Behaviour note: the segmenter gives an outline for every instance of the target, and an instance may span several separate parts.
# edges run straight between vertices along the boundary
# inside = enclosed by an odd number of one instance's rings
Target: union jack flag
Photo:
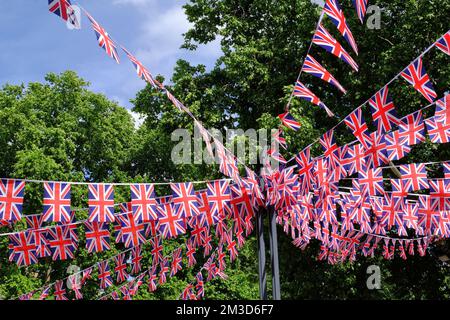
[[[128,213],[130,214],[125,215],[124,219],[120,219],[121,227],[121,231],[122,235],[121,240],[124,244],[126,248],[130,248],[138,246],[146,242],[145,233],[145,227],[143,223],[136,222],[133,217],[133,213]]]
[[[299,179],[301,184],[300,191],[304,194],[308,192],[312,189],[312,185],[311,181],[313,178],[313,173],[314,163],[311,159],[310,150],[310,146],[302,151],[295,157],[298,167],[298,171]]]
[[[131,273],[134,274],[138,274],[140,271],[141,273],[142,267],[141,262],[143,258],[142,253],[142,248],[141,246],[137,246],[131,249],[131,257],[132,269]]]
[[[411,147],[406,143],[407,141],[405,137],[401,138],[399,130],[398,130],[385,134],[386,148],[386,153],[389,161],[399,160],[406,156],[411,150]]]
[[[56,222],[69,223],[71,220],[71,207],[70,209],[71,201],[71,185],[67,183],[53,182],[44,182],[44,193],[43,206],[44,204],[43,217],[44,221],[52,221]]]
[[[195,285],[197,292],[197,296],[201,298],[202,297],[204,296],[204,285],[203,276],[201,272],[198,272],[196,276],[196,287]]]
[[[209,203],[208,198],[207,191],[199,191],[201,192],[196,192],[198,199],[200,215],[198,217],[194,217],[197,223],[197,225],[204,226],[204,227],[211,226],[216,224],[220,218],[219,215],[215,214],[213,216]]]
[[[218,181],[208,182],[207,185],[207,193],[209,205],[211,209],[211,215],[218,217],[218,221],[219,220],[232,213],[231,204],[231,193],[228,180],[216,180]]]
[[[136,70],[138,77],[145,81],[155,88],[161,88],[161,84],[153,78],[153,77],[146,67],[134,56],[126,49],[123,46],[122,48],[127,55],[129,59],[132,63]]]
[[[367,167],[366,162],[366,157],[365,150],[361,143],[359,143],[352,146],[347,146],[349,147],[342,153],[341,162],[342,165],[349,175],[352,175],[356,173],[365,171]]]
[[[448,55],[450,55],[450,31],[449,31],[439,39],[435,44],[438,48]]]
[[[81,290],[81,285],[79,281],[79,274],[73,274],[68,277],[68,280],[71,286],[71,289],[74,291],[76,300],[80,300],[84,298],[83,297]]]
[[[156,207],[157,203],[155,197],[155,193],[153,184],[134,184],[130,186],[131,192],[131,203],[134,219],[139,222],[146,222],[152,220],[156,220],[158,216]]]
[[[280,163],[285,164],[286,164],[287,160],[276,150],[272,148],[270,148],[267,150],[267,154]]]
[[[358,73],[358,65],[354,60],[341,45],[337,40],[333,38],[331,34],[320,24],[319,24],[318,28],[315,33],[312,42],[317,45],[341,59],[351,66]]]
[[[48,229],[47,233],[49,246],[52,253],[52,261],[59,260],[74,259],[74,253],[77,248],[77,244],[74,240],[69,228],[66,226],[55,226],[52,228]]]
[[[153,292],[157,289],[157,282],[156,284],[157,276],[157,272],[156,267],[157,269],[157,264],[155,263],[154,262],[151,268],[149,268],[148,291]]]
[[[430,103],[436,99],[437,95],[434,89],[431,81],[423,65],[422,58],[420,58],[415,61],[402,72],[401,76],[426,98]]]
[[[366,13],[368,2],[368,0],[353,0],[353,4],[357,12],[357,14],[362,24],[363,22],[364,24],[364,17]]]
[[[34,233],[36,248],[36,254],[38,258],[43,258],[47,257],[51,255],[46,237],[46,229],[42,228],[43,224],[42,214],[37,214],[35,215],[29,215],[25,216],[27,227]]]
[[[428,135],[432,143],[446,143],[450,142],[450,123],[446,124],[440,121],[437,121],[436,117],[432,117],[424,120],[427,127]]]
[[[9,235],[10,244],[9,245],[10,256],[9,254],[9,261],[14,261],[19,266],[28,266],[32,264],[36,264],[38,262],[37,253],[37,245],[36,245],[34,232],[27,231],[16,233]]]
[[[442,122],[445,124],[449,124],[450,122],[450,93],[446,94],[443,98],[436,101],[436,105],[435,116],[436,121]]]
[[[86,247],[89,253],[96,252],[101,252],[105,250],[109,250],[110,246],[109,242],[110,234],[108,227],[108,224],[104,223],[94,222],[84,222],[85,227]]]
[[[176,275],[178,271],[182,270],[182,256],[181,258],[182,252],[182,247],[180,247],[173,251],[172,255],[172,259],[171,268],[170,277],[172,277]]]
[[[429,180],[431,201],[436,209],[441,212],[450,210],[450,191],[448,187],[450,183],[450,179],[432,179],[434,180]]]
[[[314,76],[319,78],[335,86],[345,95],[346,91],[342,86],[325,68],[310,55],[308,54],[305,59],[304,66],[303,64],[302,70],[303,72],[311,74]]]
[[[66,291],[64,287],[64,282],[61,280],[57,280],[55,284],[54,294],[56,300],[68,300],[68,298],[66,296]]]
[[[98,263],[98,277],[100,280],[100,287],[101,289],[105,289],[113,285],[113,279],[112,279],[109,265],[108,261],[102,261]]]
[[[192,183],[171,183],[170,185],[173,192],[173,196],[172,201],[175,211],[176,210],[180,217],[184,218],[188,218],[192,216],[196,216],[199,215],[197,196],[195,195],[195,191]]]
[[[324,12],[328,15],[339,31],[346,40],[350,45],[356,54],[358,55],[358,48],[351,31],[346,21],[345,17],[341,8],[337,0],[327,0],[324,7]]]
[[[442,165],[444,172],[444,178],[446,179],[450,179],[450,162],[443,162]]]
[[[328,162],[330,166],[330,169],[335,169],[335,167],[339,165],[340,159],[339,148],[336,143],[335,141],[334,134],[334,130],[332,129],[323,134],[319,141],[324,151],[324,157],[330,160]]]
[[[152,260],[155,265],[161,261],[163,257],[162,253],[163,251],[162,240],[160,237],[156,236],[150,239],[150,243],[152,248],[151,252],[152,256]]]
[[[115,222],[114,211],[114,190],[112,184],[89,184],[88,200],[89,208],[89,222]]]
[[[286,150],[287,148],[286,140],[283,136],[283,130],[279,129],[271,135],[274,140],[274,142],[278,143],[282,148]]]
[[[366,171],[359,172],[359,176],[358,180],[361,188],[366,190],[370,196],[374,196],[378,195],[379,196],[384,195],[383,178],[383,173],[381,168],[374,169],[369,169]]]
[[[410,228],[416,230],[417,232],[418,228],[418,212],[419,206],[417,202],[413,203],[411,202],[407,202],[405,206],[404,214],[403,217],[403,221],[406,228]]]
[[[302,99],[309,101],[314,104],[325,110],[327,114],[329,117],[333,117],[334,115],[330,109],[309,89],[302,83],[299,81],[297,81],[294,88],[294,92],[293,95]]]
[[[165,238],[171,238],[176,237],[181,234],[184,234],[186,231],[185,218],[181,217],[178,211],[173,210],[171,203],[160,205],[157,207],[159,212],[159,219],[157,225],[158,232]]]
[[[160,267],[159,280],[159,284],[162,285],[166,282],[166,275],[169,271],[169,263],[167,258],[165,256],[160,262]]]
[[[79,24],[73,10],[72,5],[70,0],[48,0],[49,8],[50,12],[55,14],[65,21],[69,21],[72,25],[76,26],[80,25]]]
[[[278,115],[279,118],[283,124],[284,125],[289,128],[295,131],[297,131],[300,129],[301,125],[300,123],[296,121],[294,117],[288,112]]]
[[[382,166],[380,165],[385,164],[389,161],[387,157],[386,148],[386,143],[383,135],[376,132],[371,133],[371,139],[369,147],[366,150],[366,157],[367,155],[366,161],[368,168],[377,167]]]
[[[390,194],[386,193],[384,197],[383,214],[381,218],[380,223],[387,226],[388,229],[391,229],[395,225],[398,229],[398,235],[406,235],[406,231],[404,229],[402,215],[403,217],[403,212],[400,207],[400,202]]]
[[[39,297],[39,300],[44,300],[49,296],[51,288],[51,286],[48,286],[44,288]]]
[[[195,255],[196,251],[196,249],[195,245],[193,245],[191,241],[187,241],[186,244],[186,255],[188,259],[188,267],[191,267],[195,265],[196,263]]]
[[[439,227],[439,223],[440,213],[436,209],[434,204],[432,201],[430,196],[426,195],[419,195],[419,206],[418,215],[419,219],[418,222],[418,226],[422,232],[420,233],[428,235],[433,234],[437,227]]]
[[[388,87],[386,86],[379,91],[369,100],[369,104],[371,108],[372,114],[373,119],[377,127],[378,133],[383,133],[392,129],[392,125],[397,125],[401,122],[397,117],[394,104],[388,93]]]
[[[120,63],[119,56],[116,47],[115,42],[114,42],[106,31],[89,13],[85,12],[88,18],[91,22],[93,28],[95,32],[98,42],[99,46],[103,48],[107,54],[109,56],[115,60],[118,64]]]
[[[119,283],[124,282],[128,277],[127,268],[127,264],[125,260],[125,253],[121,253],[114,257],[115,268],[114,268],[116,275],[116,282]]]
[[[10,179],[1,179],[0,184],[0,220],[9,221],[17,221],[21,219],[21,215],[23,203],[24,191],[25,185],[25,181]]]
[[[399,136],[401,139],[405,138],[408,145],[411,146],[425,141],[425,126],[423,120],[422,111],[418,111],[408,115],[403,119],[399,125]]]
[[[401,180],[402,178],[402,184],[404,188],[408,192],[416,191],[418,190],[429,189],[429,185],[427,177],[426,169],[425,164],[408,164],[406,165],[401,165],[398,167],[400,172],[402,175]]]
[[[344,119],[344,123],[348,126],[354,135],[358,140],[366,149],[369,147],[371,140],[367,125],[362,114],[362,108],[358,108],[349,115]]]

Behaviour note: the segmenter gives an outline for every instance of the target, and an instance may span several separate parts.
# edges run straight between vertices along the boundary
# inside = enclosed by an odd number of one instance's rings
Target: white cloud
[[[118,6],[124,5],[141,6],[145,6],[156,3],[155,2],[155,0],[114,0],[113,5],[120,5]]]
[[[143,124],[146,118],[146,116],[142,116],[138,113],[132,111],[128,109],[126,110],[129,112],[133,119],[136,130],[137,129]]]

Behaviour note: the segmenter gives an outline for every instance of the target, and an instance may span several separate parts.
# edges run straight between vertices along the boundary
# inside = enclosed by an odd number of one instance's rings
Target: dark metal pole
[[[278,247],[277,236],[276,215],[273,206],[270,206],[268,210],[269,210],[269,225],[270,247],[271,256],[272,276],[272,296],[273,300],[281,300],[279,270]]]
[[[266,266],[265,245],[263,227],[263,212],[265,212],[261,209],[257,211],[256,224],[257,239],[258,249],[258,258],[259,274],[259,278],[260,300],[267,300],[266,271]]]

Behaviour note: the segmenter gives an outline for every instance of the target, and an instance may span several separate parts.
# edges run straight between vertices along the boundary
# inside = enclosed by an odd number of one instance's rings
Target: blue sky
[[[48,12],[48,0],[15,0],[13,1],[0,1],[0,26],[1,30],[0,43],[0,85],[7,83],[14,84],[27,83],[31,81],[43,81],[46,73],[51,72],[59,73],[66,70],[74,70],[82,77],[91,83],[91,90],[104,94],[127,108],[133,107],[129,101],[144,84],[136,75],[132,64],[120,50],[121,65],[117,65],[97,44],[96,37],[86,17],[82,16],[82,30],[69,30],[59,17]],[[200,47],[197,51],[191,52],[180,49],[183,39],[182,34],[190,28],[181,6],[187,1],[181,0],[78,0],[79,4],[85,8],[108,32],[116,41],[123,45],[143,62],[154,75],[161,74],[170,79],[176,60],[182,58],[196,64],[201,63],[210,68],[220,54],[220,45],[219,41]]]

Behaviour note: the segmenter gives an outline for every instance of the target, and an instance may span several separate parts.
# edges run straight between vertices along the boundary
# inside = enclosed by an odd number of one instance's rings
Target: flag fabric
[[[399,136],[401,139],[405,138],[407,144],[410,146],[421,143],[425,141],[425,127],[422,114],[422,110],[408,115],[403,119],[399,125]]]
[[[400,121],[397,116],[394,104],[389,96],[388,91],[388,87],[386,86],[379,91],[369,100],[369,104],[371,109],[372,117],[379,133],[384,133],[391,130],[394,125],[399,125]]]
[[[44,221],[48,221],[57,222],[67,223],[71,222],[71,186],[69,183],[53,182],[44,182],[43,213],[43,217]]]
[[[98,42],[99,46],[104,49],[108,56],[112,57],[119,65],[120,61],[119,56],[117,51],[115,42],[113,41],[106,30],[92,17],[89,13],[85,12],[87,16],[90,21],[96,35]]]
[[[159,218],[157,222],[157,228],[159,233],[165,238],[172,238],[176,237],[181,234],[184,234],[186,231],[185,219],[180,216],[180,212],[173,210],[171,203],[166,203],[157,207],[159,214]]]
[[[49,11],[55,14],[65,21],[70,23],[75,26],[79,26],[79,24],[78,20],[76,16],[70,0],[48,0]]]
[[[283,130],[279,129],[271,135],[274,140],[274,142],[278,143],[282,148],[286,150],[287,148],[286,140],[283,136]]]
[[[188,267],[192,267],[193,266],[197,263],[195,258],[196,248],[192,243],[191,241],[187,241],[186,244],[186,256],[188,259]]]
[[[203,276],[201,272],[198,272],[196,276],[196,285],[195,285],[197,292],[197,297],[201,298],[202,297],[204,296],[204,285]]]
[[[371,137],[370,143],[365,153],[367,157],[366,161],[368,168],[375,168],[380,166],[389,162],[386,151],[386,143],[383,135],[376,132],[372,132]]]
[[[387,133],[384,137],[386,142],[386,153],[389,161],[399,160],[406,156],[411,150],[411,147],[407,143],[407,139],[404,135],[401,139],[399,130],[398,130]]]
[[[150,239],[152,259],[152,261],[155,265],[159,263],[162,259],[163,258],[162,251],[163,253],[162,239],[158,236],[154,236],[154,237]]]
[[[418,91],[431,103],[436,99],[437,95],[434,89],[431,81],[428,75],[425,70],[423,63],[422,58],[418,58],[418,59],[409,65],[400,75]]]
[[[37,248],[35,240],[34,232],[28,231],[23,231],[9,235],[9,261],[14,261],[19,267],[24,266],[28,266],[32,264],[36,264],[38,262],[37,251],[36,253]]]
[[[150,84],[152,87],[157,88],[161,88],[161,84],[153,78],[153,77],[146,67],[134,56],[126,49],[122,47],[123,50],[135,68],[137,73],[138,77]]]
[[[231,193],[228,180],[215,180],[217,181],[207,182],[207,195],[209,206],[211,209],[211,216],[215,217],[216,223],[220,220],[231,214],[232,210],[230,200],[231,202]]]
[[[443,123],[445,122],[437,121],[436,117],[432,117],[424,120],[427,128],[428,136],[430,139],[432,143],[446,143],[450,142],[450,123],[448,124]]]
[[[347,23],[343,12],[337,0],[327,0],[323,9],[324,11],[332,21],[335,25],[339,31],[349,44],[358,56],[358,48],[356,42],[350,29]]]
[[[277,161],[282,164],[286,164],[287,160],[276,150],[272,148],[270,148],[267,150],[267,154]]]
[[[159,284],[162,285],[166,282],[167,278],[166,279],[166,275],[169,271],[169,263],[167,258],[165,256],[160,262],[160,267],[159,280]]]
[[[55,284],[54,293],[55,299],[58,300],[68,300],[68,298],[66,296],[66,290],[64,287],[64,282],[61,280],[57,280]]]
[[[209,202],[207,191],[199,191],[201,192],[196,192],[198,197],[199,209],[200,215],[197,217],[195,217],[198,223],[196,224],[205,227],[209,227],[215,225],[221,217],[216,213],[215,215],[211,210],[211,208]]]
[[[345,95],[346,91],[342,86],[325,68],[310,55],[308,54],[305,59],[302,69],[303,72],[310,74],[323,80],[335,86],[336,87]]]
[[[440,50],[448,55],[450,55],[450,31],[449,31],[444,35],[435,43],[436,47],[440,49]]]
[[[43,228],[43,216],[40,214],[36,214],[34,215],[29,215],[25,216],[26,223],[28,228],[32,230],[29,230],[34,233],[36,248],[36,256],[39,258],[43,258],[51,256],[51,254],[46,236],[47,231]]]
[[[309,89],[302,83],[299,81],[297,81],[294,87],[294,91],[293,95],[302,99],[305,100],[309,101],[314,104],[325,110],[328,116],[330,117],[334,117],[334,115],[330,109]]]
[[[297,131],[300,129],[301,125],[300,123],[296,121],[294,117],[288,112],[285,112],[285,113],[278,115],[278,117],[281,121],[283,124],[285,126],[295,131]]]
[[[44,288],[39,297],[39,300],[44,300],[49,296],[51,288],[51,286],[48,286]]]
[[[416,191],[420,190],[429,189],[429,185],[427,177],[426,169],[425,164],[408,164],[406,165],[402,165],[398,166],[400,173],[402,174],[401,179],[403,188],[408,192]]]
[[[143,258],[142,253],[142,246],[137,246],[131,249],[131,259],[132,269],[131,273],[133,274],[137,274],[141,272],[142,268],[141,262]]]
[[[367,169],[365,149],[362,144],[358,143],[348,147],[342,154],[341,161],[342,165],[349,175],[352,175],[356,173],[365,171]]]
[[[359,172],[358,180],[362,193],[367,192],[371,196],[383,196],[385,193],[383,185],[383,173],[381,168],[376,168],[374,169],[369,169],[366,171]]]
[[[127,266],[127,264],[125,258],[125,253],[119,253],[118,255],[114,257],[114,262],[115,266],[114,270],[116,274],[116,281],[117,283],[121,283],[128,279]]]
[[[433,206],[437,211],[441,212],[450,210],[450,191],[448,187],[450,180],[448,179],[430,179],[429,181],[430,191],[430,195]]]
[[[170,277],[171,277],[175,276],[178,272],[178,271],[182,270],[182,247],[179,247],[172,252],[172,261],[171,266]]]
[[[12,179],[0,179],[0,220],[11,222],[17,221],[21,219],[21,215],[23,204],[24,191],[25,185],[25,181],[18,180]]]
[[[115,219],[114,214],[114,192],[113,185],[109,184],[89,184],[88,200],[89,208],[89,222],[114,222]]]
[[[155,197],[155,193],[153,184],[130,184],[131,196],[131,202],[132,210],[134,218],[137,222],[147,222],[151,220],[156,220],[158,217],[157,209],[156,207],[157,203]]]
[[[442,122],[445,124],[449,124],[450,122],[450,93],[448,93],[442,98],[437,101],[436,100],[436,104],[435,117],[436,121]]]
[[[364,147],[364,148],[368,148],[371,142],[370,133],[367,125],[362,114],[362,108],[358,108],[355,110],[344,119],[344,123],[349,127],[353,134]]]
[[[197,196],[196,196],[193,184],[190,182],[186,183],[171,183],[170,186],[173,192],[172,202],[174,210],[178,213],[181,218],[187,218],[199,215]]]
[[[113,280],[111,276],[111,273],[108,261],[102,261],[98,263],[98,277],[100,280],[100,287],[101,289],[105,289],[113,285]]]
[[[364,23],[364,18],[366,13],[368,2],[368,0],[352,0],[353,4],[355,8],[359,19],[360,19],[361,23]]]
[[[126,248],[130,248],[138,246],[146,242],[145,233],[145,228],[144,223],[135,221],[132,213],[129,213],[123,216],[125,218],[120,220],[121,226],[121,240]]]
[[[85,229],[86,247],[89,253],[97,252],[101,252],[110,249],[110,234],[108,224],[104,223],[94,222],[89,222],[87,221],[84,223]]]
[[[74,253],[77,248],[77,244],[72,235],[68,226],[55,226],[47,230],[47,236],[49,246],[52,253],[52,260],[65,260],[74,258]]]
[[[310,151],[310,147],[307,147],[298,154],[295,158],[297,163],[297,167],[298,171],[297,172],[299,176],[301,185],[300,186],[300,191],[304,194],[309,192],[312,188],[313,171],[314,163],[311,159]]]
[[[313,37],[312,42],[317,45],[341,59],[353,68],[358,73],[358,65],[354,60],[341,45],[337,40],[333,38],[331,34],[320,24],[319,25]]]

